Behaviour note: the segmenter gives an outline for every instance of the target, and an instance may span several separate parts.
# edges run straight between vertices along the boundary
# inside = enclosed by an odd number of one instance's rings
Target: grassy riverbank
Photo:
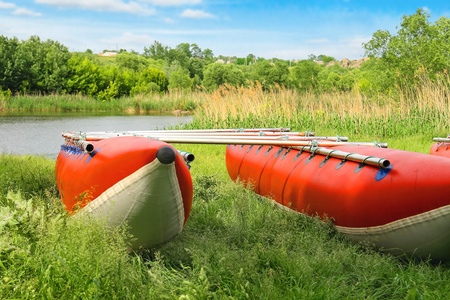
[[[260,299],[363,299],[403,299],[419,295],[427,299],[441,299],[450,293],[450,287],[446,284],[450,279],[450,268],[424,261],[412,261],[405,258],[396,258],[350,242],[329,225],[319,220],[283,210],[261,197],[230,181],[226,172],[224,157],[225,146],[181,145],[181,149],[197,154],[191,170],[194,182],[194,201],[190,217],[183,232],[174,240],[158,248],[141,253],[127,253],[126,232],[123,228],[110,232],[106,231],[101,223],[67,218],[59,202],[54,177],[54,162],[38,157],[0,155],[0,298],[87,299],[207,299],[211,298]],[[421,148],[430,146],[427,141]]]

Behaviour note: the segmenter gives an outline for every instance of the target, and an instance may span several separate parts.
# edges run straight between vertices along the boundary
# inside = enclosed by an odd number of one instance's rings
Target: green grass
[[[114,112],[143,113],[160,113],[171,112],[174,110],[193,110],[197,105],[193,94],[176,93],[173,95],[161,95],[157,94],[144,96],[145,95],[137,95],[133,97],[123,97],[105,101],[99,100],[93,97],[78,95],[38,95],[16,96],[0,101],[0,111],[13,112]]]
[[[225,165],[225,146],[187,145],[175,145],[180,149],[194,153],[196,157],[191,169],[194,185],[194,201],[190,217],[183,232],[172,241],[160,247],[140,253],[128,253],[126,227],[109,231],[98,221],[68,218],[58,199],[54,177],[54,162],[40,157],[20,157],[5,155],[0,156],[0,299],[269,299],[407,299],[443,299],[450,293],[450,270],[448,265],[394,257],[351,242],[335,231],[332,226],[317,219],[284,210],[229,179]],[[402,142],[417,144],[417,150],[426,149],[429,143],[424,136],[414,136]]]

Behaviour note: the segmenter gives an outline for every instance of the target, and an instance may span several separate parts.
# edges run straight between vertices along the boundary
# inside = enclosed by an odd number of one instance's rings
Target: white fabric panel
[[[182,196],[176,174],[175,164],[161,164],[157,159],[114,185],[84,207],[78,214],[88,214],[97,217],[106,218],[109,226],[119,226],[125,222],[131,227],[130,232],[136,240],[132,242],[132,248],[136,250],[140,247],[147,248],[168,241],[181,232],[184,222],[184,209]]]

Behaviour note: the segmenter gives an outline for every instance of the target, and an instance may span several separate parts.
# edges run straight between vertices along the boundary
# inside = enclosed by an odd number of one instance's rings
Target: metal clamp
[[[332,151],[328,153],[324,160],[323,160],[319,166],[320,168],[330,159],[330,155],[334,152],[339,150],[332,150]]]

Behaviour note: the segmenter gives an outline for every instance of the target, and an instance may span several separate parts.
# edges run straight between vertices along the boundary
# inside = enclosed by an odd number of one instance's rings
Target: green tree
[[[188,66],[189,58],[183,50],[179,49],[169,49],[169,50],[166,54],[165,60],[166,64],[171,64],[175,61],[178,61],[180,64],[184,69],[188,69]]]
[[[419,8],[414,15],[408,16],[404,15],[397,34],[393,35],[387,30],[379,30],[373,34],[372,39],[367,43],[363,44],[367,54],[371,57],[378,57],[385,61],[387,66],[392,69],[398,71],[398,79],[411,82],[417,74],[422,73],[430,74],[432,78],[437,73],[442,72],[450,66],[450,45],[449,40],[450,22],[448,18],[442,17],[433,24],[429,22],[430,15],[424,10]]]
[[[139,73],[136,85],[131,89],[130,94],[132,96],[140,93],[145,94],[149,93],[154,91],[155,84],[161,93],[167,91],[169,82],[165,74],[160,70],[151,67],[146,69]]]
[[[67,82],[67,91],[70,93],[77,93],[86,95],[93,96],[97,95],[98,91],[101,90],[101,86],[103,82],[101,75],[100,67],[97,63],[93,62],[86,57],[82,55],[73,55],[68,61],[69,74]]]
[[[45,50],[45,56],[43,60],[43,65],[39,64],[42,68],[40,72],[44,73],[44,80],[43,84],[40,89],[48,92],[61,91],[65,88],[66,84],[67,76],[69,72],[67,65],[67,63],[71,56],[67,48],[59,43],[49,40],[43,43]]]
[[[59,43],[51,40],[41,42],[40,38],[36,36],[32,36],[27,40],[22,42],[18,49],[17,56],[18,61],[20,61],[22,76],[22,83],[27,86],[27,91],[40,91],[49,92],[61,90],[65,85],[66,78],[68,73],[67,63],[70,56],[67,48]]]
[[[226,83],[234,86],[238,86],[243,84],[245,79],[242,71],[234,64],[224,65],[220,63],[209,64],[205,69],[204,74],[203,86],[208,90],[213,90]]]
[[[192,57],[191,46],[189,43],[180,43],[180,44],[176,46],[176,50],[183,52],[186,57],[188,58]]]
[[[206,65],[210,64],[214,62],[214,55],[212,50],[207,48],[202,51],[203,60],[205,65]]]
[[[332,61],[333,61],[337,60],[333,57],[324,55],[320,55],[317,57],[317,61],[322,61],[325,65]]]
[[[105,101],[109,101],[116,97],[119,93],[119,89],[118,85],[115,81],[111,81],[107,88],[103,90],[98,93],[98,99],[101,100]]]
[[[188,65],[188,69],[190,78],[195,78],[197,75],[200,80],[203,80],[203,63],[201,59],[194,57],[193,57],[189,59]]]
[[[121,54],[116,56],[115,61],[116,59],[116,63],[119,68],[126,68],[132,70],[136,72],[139,72],[149,67],[150,61],[150,59],[130,53],[126,52],[122,52]]]
[[[189,90],[192,88],[193,84],[193,79],[191,79],[187,73],[181,68],[179,68],[179,70],[172,73],[170,77],[169,82],[168,88],[169,90],[178,89],[185,90]]]
[[[394,86],[397,72],[393,69],[388,66],[386,61],[378,58],[372,58],[361,65],[358,74],[354,70],[355,75],[355,79],[360,90],[367,94],[376,94],[389,92]]]
[[[194,43],[190,45],[190,49],[192,54],[192,57],[195,58],[202,59],[203,57],[201,49],[197,44]]]
[[[204,71],[204,79],[202,83],[205,88],[210,91],[216,89],[221,85],[225,83],[224,79],[225,67],[223,64],[219,63],[214,63],[207,66],[206,67]]]
[[[280,61],[274,64],[268,61],[264,61],[256,64],[254,68],[252,79],[260,81],[264,87],[268,88],[272,87],[276,84],[287,86],[289,81],[289,74],[290,74],[289,70],[288,65]]]
[[[163,45],[159,42],[155,40],[153,44],[149,47],[144,47],[144,55],[148,57],[151,57],[156,60],[161,59],[165,59],[165,57],[168,51],[168,46],[165,46]]]
[[[245,60],[246,62],[245,58],[237,58],[236,65],[245,65]]]
[[[225,66],[225,71],[223,75],[224,76],[223,78],[224,82],[233,86],[239,86],[243,84],[245,80],[243,72],[235,65],[234,64],[230,64]]]
[[[98,83],[99,93],[98,98],[102,100],[109,100],[115,97],[125,96],[129,94],[132,88],[135,84],[137,80],[136,72],[126,68],[120,68],[115,65],[111,66],[99,67],[101,81],[100,79]]]
[[[169,81],[170,83],[170,78],[171,74],[180,70],[181,69],[183,73],[187,73],[185,71],[178,60],[175,60],[170,63],[168,62],[165,64],[163,69],[164,73]]]
[[[24,72],[26,72],[25,67],[23,63],[23,59],[20,59],[17,55],[20,44],[19,40],[15,38],[10,39],[4,36],[0,36],[0,88],[4,90],[10,89],[13,92],[19,91],[21,82],[25,80],[25,76]]]
[[[302,60],[296,64],[296,66],[292,69],[292,73],[294,80],[295,85],[298,89],[302,90],[306,90],[313,89],[317,88],[319,84],[318,77],[319,72],[321,71],[321,67],[317,63],[307,60]]]

